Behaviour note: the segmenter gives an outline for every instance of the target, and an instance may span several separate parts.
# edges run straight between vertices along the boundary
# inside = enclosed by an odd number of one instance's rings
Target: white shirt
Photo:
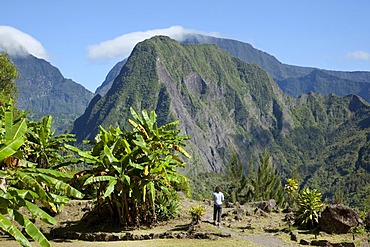
[[[214,204],[217,205],[222,205],[222,201],[224,200],[224,194],[221,192],[214,192],[212,197],[214,201]]]

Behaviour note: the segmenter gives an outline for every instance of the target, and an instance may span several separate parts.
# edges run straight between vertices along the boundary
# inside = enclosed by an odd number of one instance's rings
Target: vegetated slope
[[[285,95],[268,74],[257,65],[243,62],[214,45],[183,45],[166,37],[160,36],[142,42],[137,45],[106,95],[95,97],[83,115],[75,121],[74,130],[79,140],[86,138],[93,138],[99,126],[119,125],[128,128],[127,121],[130,116],[128,108],[156,110],[160,125],[175,119],[180,119],[183,133],[190,136],[191,140],[187,148],[193,157],[184,172],[193,175],[203,171],[223,171],[230,160],[231,153],[234,148],[247,167],[250,156],[256,161],[264,149],[269,149],[278,171],[288,176],[294,168],[298,168],[305,182],[309,182],[317,186],[326,185],[322,189],[326,196],[332,197],[338,184],[331,175],[332,169],[336,169],[344,185],[351,183],[366,185],[361,188],[354,186],[356,191],[364,197],[369,190],[369,169],[365,152],[368,142],[369,126],[366,124],[370,116],[370,106],[360,98],[352,95],[344,98],[333,95],[324,97],[314,94],[304,95],[297,99]],[[353,190],[344,191],[348,196]],[[362,174],[361,180],[357,180],[358,174]],[[358,192],[364,188],[368,191]]]
[[[360,71],[350,72],[325,70],[316,68],[297,66],[281,63],[278,59],[271,55],[255,48],[250,44],[234,40],[201,35],[197,34],[187,34],[180,43],[184,44],[214,44],[236,57],[247,63],[255,63],[262,67],[278,84],[283,91],[289,95],[296,97],[302,94],[313,92],[319,93],[323,95],[327,95],[332,93],[341,96],[345,96],[351,94],[359,95],[370,103],[370,92],[369,88],[370,82],[370,72]],[[96,92],[102,95],[108,91],[111,85],[106,80]],[[118,63],[108,75],[112,74],[111,72],[116,72],[118,68],[122,68],[125,62],[125,60]],[[110,78],[109,82],[113,82]]]
[[[31,111],[31,119],[39,119],[46,115],[51,115],[54,117],[53,126],[59,132],[63,132],[68,129],[70,130],[75,119],[83,113],[94,94],[83,87],[83,86],[69,79],[64,78],[58,69],[45,60],[37,58],[31,55],[25,56],[12,56],[12,60],[16,66],[19,72],[19,76],[15,82],[19,90],[17,105],[20,109],[27,111]]]
[[[289,95],[296,97],[302,94],[313,92],[319,93],[325,95],[332,93],[342,96],[353,94],[359,95],[370,103],[370,93],[369,89],[370,79],[370,72],[362,71],[351,72],[324,70],[316,68],[305,67],[283,64],[274,57],[267,53],[254,48],[249,44],[234,40],[218,38],[207,36],[190,34],[184,39],[183,43],[191,43],[195,44],[204,43],[215,44],[228,52],[233,56],[240,58],[243,61],[250,63],[255,63],[259,65],[270,74],[272,78],[276,81],[283,91]],[[313,80],[309,80],[312,73],[320,73],[321,75]],[[310,84],[318,85],[316,87]],[[326,79],[330,76],[330,80]],[[287,78],[289,83],[286,82]]]

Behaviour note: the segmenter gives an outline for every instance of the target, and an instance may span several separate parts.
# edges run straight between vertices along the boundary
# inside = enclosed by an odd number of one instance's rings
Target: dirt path
[[[282,240],[275,236],[271,233],[253,234],[251,235],[244,235],[238,232],[231,228],[225,226],[221,224],[220,226],[219,226],[223,233],[225,233],[230,234],[233,238],[237,238],[251,241],[255,244],[262,246],[271,247],[285,247],[300,246],[297,244],[295,245],[286,243]],[[213,221],[213,210],[209,209],[206,211],[205,218],[209,220],[206,222],[212,223]]]

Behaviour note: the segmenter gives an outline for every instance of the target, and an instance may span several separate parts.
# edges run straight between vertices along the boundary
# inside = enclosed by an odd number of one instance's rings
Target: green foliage
[[[255,181],[252,182],[254,189],[254,195],[253,197],[255,201],[264,200],[275,199],[280,206],[284,201],[283,190],[281,179],[276,173],[275,168],[273,167],[269,153],[268,153],[266,149],[261,158],[256,174]]]
[[[163,193],[164,192],[158,192],[156,196],[155,203],[157,219],[160,221],[166,221],[175,218],[179,215],[180,211],[180,207],[177,196],[176,194],[170,195],[169,196]]]
[[[202,217],[205,213],[205,210],[202,205],[197,205],[192,207],[191,207],[189,211],[191,215],[192,219],[192,222],[195,224],[199,224],[200,221]]]
[[[234,151],[232,154],[232,161],[228,167],[226,174],[225,180],[228,181],[229,187],[229,193],[231,196],[231,200],[233,203],[238,202],[242,204],[246,202],[245,190],[248,182],[247,177],[243,168],[243,165],[239,160],[236,153]]]
[[[12,62],[8,55],[9,54],[2,52],[4,53],[0,53],[0,102],[7,102],[10,98],[14,100],[15,100],[17,92],[17,88],[14,81],[18,74],[17,70],[15,66]]]
[[[67,150],[64,146],[66,144],[71,143],[76,141],[73,134],[64,134],[54,135],[55,132],[51,130],[52,120],[52,116],[46,116],[37,122],[32,121],[28,122],[28,129],[26,135],[27,139],[25,143],[22,148],[25,158],[29,161],[37,164],[37,167],[44,168],[49,168],[60,167],[67,162],[66,158],[68,158],[65,154]]]
[[[290,207],[295,208],[299,189],[298,181],[292,178],[288,178],[284,187],[285,192],[286,190],[287,196],[287,202]]]
[[[296,214],[295,224],[299,226],[307,227],[311,229],[318,224],[319,215],[323,206],[321,199],[321,194],[318,190],[314,189],[312,190],[308,188],[304,188],[299,194],[297,199],[298,207]]]
[[[112,215],[103,217],[115,220],[122,226],[138,226],[142,223],[151,224],[157,220],[155,201],[158,193],[163,194],[173,200],[174,186],[183,184],[187,182],[187,178],[179,173],[176,169],[184,166],[185,162],[180,159],[180,154],[186,157],[190,157],[182,147],[184,145],[183,141],[189,137],[179,135],[179,130],[175,129],[178,122],[173,122],[157,127],[157,114],[153,111],[148,115],[147,111],[143,110],[140,116],[131,108],[132,117],[129,121],[133,128],[132,132],[123,133],[119,127],[111,127],[108,131],[101,127],[99,134],[95,137],[95,141],[89,144],[93,146],[90,151],[82,151],[69,145],[70,150],[79,154],[81,163],[92,165],[92,170],[82,171],[76,175],[83,177],[85,186],[93,186],[97,191],[98,208],[107,204]],[[175,208],[175,204],[170,206]]]
[[[0,228],[10,234],[23,246],[32,246],[24,235],[17,227],[17,224],[24,228],[26,233],[34,240],[42,246],[50,246],[50,244],[42,233],[32,222],[32,218],[38,218],[50,224],[56,224],[56,221],[47,213],[37,206],[41,203],[56,213],[59,206],[67,202],[69,197],[83,198],[83,194],[78,191],[65,182],[73,177],[64,173],[47,169],[37,169],[35,164],[23,159],[25,155],[18,149],[26,142],[26,135],[27,127],[24,114],[15,120],[13,117],[13,107],[11,103],[0,107],[0,213]],[[25,210],[31,215],[31,219],[26,216]]]

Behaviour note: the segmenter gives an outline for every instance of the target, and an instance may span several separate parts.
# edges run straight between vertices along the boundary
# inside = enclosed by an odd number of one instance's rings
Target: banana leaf
[[[25,236],[21,233],[15,225],[2,214],[0,214],[0,228],[12,235],[17,241],[19,243],[23,246],[32,247],[32,246]]]
[[[8,211],[8,215],[9,215],[23,227],[29,236],[37,242],[43,247],[50,247],[51,245],[47,239],[46,238],[34,224],[26,217],[22,214],[15,210],[9,208]]]

